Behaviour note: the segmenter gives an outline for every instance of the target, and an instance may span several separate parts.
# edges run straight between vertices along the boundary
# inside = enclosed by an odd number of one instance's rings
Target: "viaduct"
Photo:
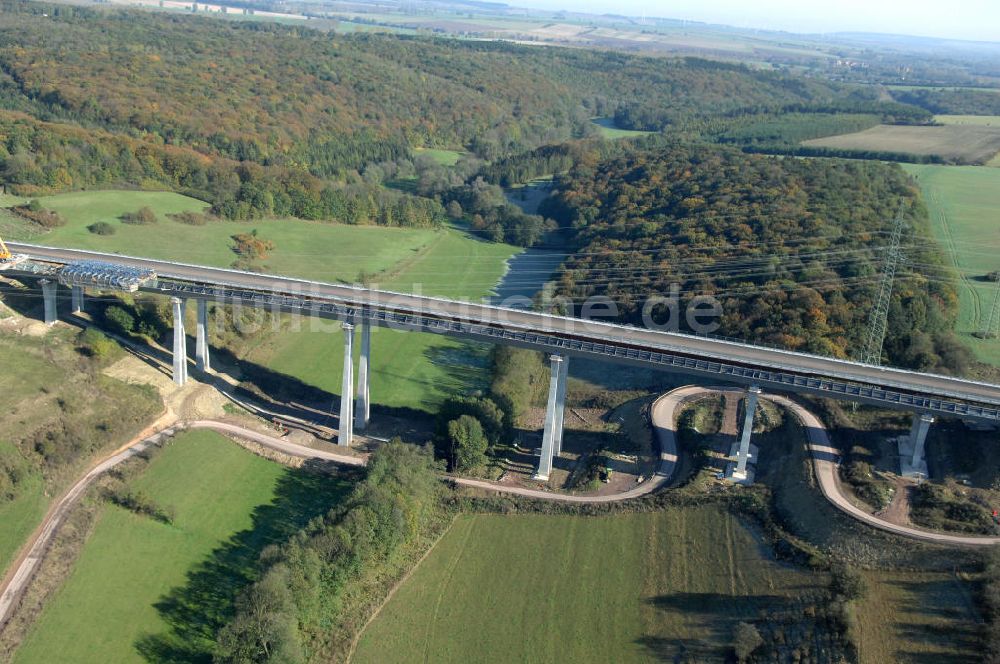
[[[561,454],[565,394],[570,359],[576,357],[639,365],[747,387],[746,411],[731,479],[746,481],[752,427],[758,393],[766,389],[864,403],[913,412],[913,423],[902,461],[904,475],[926,475],[924,444],[929,427],[941,415],[1000,427],[1000,386],[734,342],[487,305],[103,253],[8,243],[22,257],[4,268],[4,275],[39,278],[43,294],[45,322],[55,322],[58,284],[70,287],[73,312],[84,309],[84,288],[155,293],[173,298],[173,378],[178,385],[186,382],[188,366],[184,316],[187,301],[194,300],[197,307],[196,368],[209,370],[208,303],[234,304],[339,320],[345,332],[343,384],[341,392],[338,445],[350,445],[354,431],[368,426],[371,338],[372,327],[427,332],[491,343],[507,344],[547,352],[551,371],[541,453],[535,478],[546,481],[551,471],[553,457]],[[361,340],[355,400],[353,352],[355,329]]]

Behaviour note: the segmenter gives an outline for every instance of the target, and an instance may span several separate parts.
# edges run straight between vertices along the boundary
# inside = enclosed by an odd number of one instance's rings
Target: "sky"
[[[1000,0],[865,0],[505,0],[509,5],[591,12],[654,16],[701,21],[743,27],[813,33],[848,31],[874,32],[1000,42]]]

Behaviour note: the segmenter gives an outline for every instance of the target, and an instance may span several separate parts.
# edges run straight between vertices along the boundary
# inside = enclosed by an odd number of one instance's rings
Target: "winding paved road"
[[[971,546],[987,546],[1000,544],[1000,537],[980,536],[968,536],[939,533],[891,523],[856,507],[842,492],[838,478],[837,463],[840,453],[838,449],[832,445],[827,430],[816,416],[798,403],[785,397],[776,395],[766,395],[763,397],[785,407],[793,413],[806,429],[809,448],[812,454],[815,471],[822,492],[829,502],[849,516],[881,530],[923,541],[937,544]]]
[[[815,471],[822,493],[830,503],[850,517],[886,532],[936,544],[968,546],[987,546],[1000,544],[1000,537],[982,536],[969,536],[940,533],[892,523],[858,508],[842,493],[836,465],[841,453],[831,442],[827,430],[817,417],[798,402],[780,395],[765,394],[759,397],[780,405],[793,413],[805,429]],[[729,388],[707,388],[691,386],[677,389],[669,394],[684,393],[686,399],[732,390]],[[654,426],[659,430],[674,424],[675,418],[673,410],[665,409],[658,411],[654,408],[653,415]]]

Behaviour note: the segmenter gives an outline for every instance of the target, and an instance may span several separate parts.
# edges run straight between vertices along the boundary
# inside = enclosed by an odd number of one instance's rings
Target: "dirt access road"
[[[0,628],[5,624],[22,593],[26,588],[66,515],[87,488],[99,475],[132,456],[185,428],[214,430],[225,435],[242,438],[290,456],[319,459],[352,466],[364,466],[367,458],[314,449],[226,422],[215,420],[197,420],[171,425],[130,443],[93,467],[57,501],[7,575],[0,597]],[[816,416],[791,399],[775,395],[764,397],[792,412],[805,427],[817,477],[823,494],[835,507],[853,518],[885,531],[928,542],[947,545],[982,546],[1000,543],[1000,537],[971,537],[932,532],[892,523],[855,507],[841,492],[836,470],[839,452],[831,443],[826,429]],[[607,496],[575,496],[519,487],[501,486],[488,481],[448,476],[441,478],[459,485],[546,500],[576,503],[604,503],[626,500],[654,492],[670,480],[676,468],[678,455],[675,425],[678,407],[685,401],[721,390],[688,385],[659,397],[651,409],[651,419],[660,447],[660,463],[658,472],[646,482],[626,492]],[[172,419],[173,413],[169,411],[157,423]]]
[[[94,466],[55,503],[14,564],[5,580],[0,599],[0,629],[5,625],[18,601],[29,584],[65,517],[91,484],[102,474],[127,459],[183,429],[210,429],[225,435],[241,438],[293,457],[323,460],[356,467],[365,465],[367,458],[311,448],[227,422],[215,420],[199,420],[177,423],[171,410],[153,425],[154,433],[146,432]],[[659,470],[651,479],[629,491],[609,496],[575,496],[518,487],[509,487],[474,479],[448,476],[441,478],[460,485],[508,493],[540,499],[579,503],[600,503],[626,500],[653,492],[669,481],[676,464],[677,456],[675,432],[669,427],[656,427],[661,449]],[[673,414],[680,399],[674,392],[659,398],[654,407]]]

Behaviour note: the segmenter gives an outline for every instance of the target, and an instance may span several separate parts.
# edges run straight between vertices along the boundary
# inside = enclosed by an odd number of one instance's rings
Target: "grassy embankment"
[[[229,615],[231,596],[253,576],[258,554],[266,545],[283,541],[311,518],[324,512],[346,494],[349,483],[341,478],[288,469],[247,452],[217,434],[203,431],[183,433],[165,448],[131,486],[149,495],[159,505],[175,508],[176,518],[168,525],[110,504],[105,505],[70,577],[46,607],[14,659],[19,663],[69,661],[80,662],[208,661],[215,628]]]
[[[980,360],[1000,366],[1000,338],[983,339],[976,336],[987,323],[997,291],[997,285],[984,279],[987,273],[1000,269],[997,253],[1000,248],[1000,231],[997,227],[997,211],[1000,207],[1000,170],[980,167],[960,167],[925,165],[905,165],[905,170],[917,178],[930,214],[933,230],[959,274],[959,319],[955,330]]]
[[[237,258],[230,249],[230,235],[257,229],[261,237],[275,242],[276,248],[263,263],[267,272],[326,281],[353,283],[363,274],[379,286],[395,290],[470,299],[486,297],[503,274],[505,261],[519,250],[511,246],[483,242],[454,230],[367,227],[289,220],[242,222],[211,222],[203,226],[189,226],[165,218],[166,213],[202,210],[204,203],[174,193],[109,191],[66,194],[42,198],[42,204],[60,213],[68,223],[42,236],[23,223],[7,220],[11,230],[29,234],[32,242],[108,251],[227,267]],[[448,393],[481,384],[485,377],[475,366],[485,363],[485,349],[435,336],[379,330],[373,334],[372,397],[376,404],[425,410],[433,409]],[[316,332],[306,320],[299,332],[287,332],[265,341],[251,353],[249,360],[333,394],[339,394],[343,346],[341,332],[326,325]],[[139,226],[122,224],[117,217],[147,205],[160,215],[159,223]],[[107,221],[117,228],[114,235],[100,236],[87,231],[87,226],[97,221]]]
[[[0,573],[4,572],[17,550],[40,521],[52,500],[96,457],[104,455],[128,440],[145,426],[160,410],[159,400],[152,391],[124,383],[93,372],[87,361],[76,352],[73,331],[52,329],[43,338],[0,333],[0,365],[5,373],[0,396],[0,471],[18,479],[3,482],[4,491],[9,492],[0,503]],[[118,404],[130,404],[124,411]]]

